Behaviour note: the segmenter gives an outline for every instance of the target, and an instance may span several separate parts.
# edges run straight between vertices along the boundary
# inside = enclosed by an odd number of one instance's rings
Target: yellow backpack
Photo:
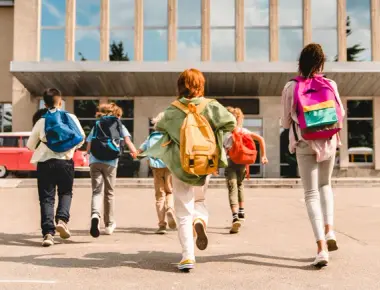
[[[187,106],[183,104],[178,100],[173,102],[172,105],[181,110],[187,115],[184,120],[181,128],[180,137],[180,158],[183,170],[189,174],[198,175],[208,175],[216,172],[218,168],[219,152],[216,142],[215,135],[209,123],[205,117],[200,114],[213,99],[205,99],[197,106],[191,103]]]

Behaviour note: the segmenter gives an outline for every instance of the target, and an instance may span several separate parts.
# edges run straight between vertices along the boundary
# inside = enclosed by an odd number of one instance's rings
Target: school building
[[[336,81],[348,115],[341,136],[343,143],[336,162],[336,176],[373,176],[380,174],[380,0],[20,0],[14,1],[0,0],[0,131],[31,131],[32,115],[41,105],[41,93],[47,87],[56,87],[64,93],[65,109],[76,114],[87,132],[93,126],[96,107],[99,103],[115,101],[124,109],[123,122],[132,134],[134,143],[139,144],[144,141],[151,129],[150,119],[166,108],[176,95],[176,80],[180,72],[192,66],[204,72],[207,80],[206,96],[217,98],[222,104],[240,107],[245,114],[245,127],[263,135],[266,141],[269,164],[264,167],[257,163],[250,169],[253,176],[270,178],[295,175],[295,158],[287,153],[287,132],[281,128],[280,117],[282,109],[280,97],[284,84],[296,74],[298,55],[303,46],[311,42],[321,43],[327,55],[325,74]],[[147,164],[141,162],[140,177],[147,176]]]

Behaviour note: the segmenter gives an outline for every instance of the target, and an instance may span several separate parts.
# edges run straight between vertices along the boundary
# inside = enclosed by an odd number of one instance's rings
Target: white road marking
[[[55,284],[56,282],[57,281],[45,280],[0,280],[0,283],[22,283],[39,284]]]

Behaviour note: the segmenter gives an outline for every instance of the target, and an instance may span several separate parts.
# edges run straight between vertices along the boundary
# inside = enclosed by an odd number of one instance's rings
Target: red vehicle
[[[12,132],[10,133],[0,133],[0,178],[5,178],[9,172],[24,171],[35,171],[36,167],[30,163],[33,152],[29,150],[26,146],[27,141],[31,133],[29,132]],[[89,171],[89,161],[85,154],[87,152],[78,150],[75,153],[73,158],[75,166],[75,171]]]

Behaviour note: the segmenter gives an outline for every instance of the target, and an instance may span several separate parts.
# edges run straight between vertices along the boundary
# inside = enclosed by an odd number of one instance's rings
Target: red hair
[[[178,79],[177,84],[178,92],[180,97],[185,96],[183,97],[190,98],[190,99],[196,97],[204,96],[204,92],[205,80],[203,73],[196,69],[191,68],[193,69],[188,69],[181,73],[181,74]]]

